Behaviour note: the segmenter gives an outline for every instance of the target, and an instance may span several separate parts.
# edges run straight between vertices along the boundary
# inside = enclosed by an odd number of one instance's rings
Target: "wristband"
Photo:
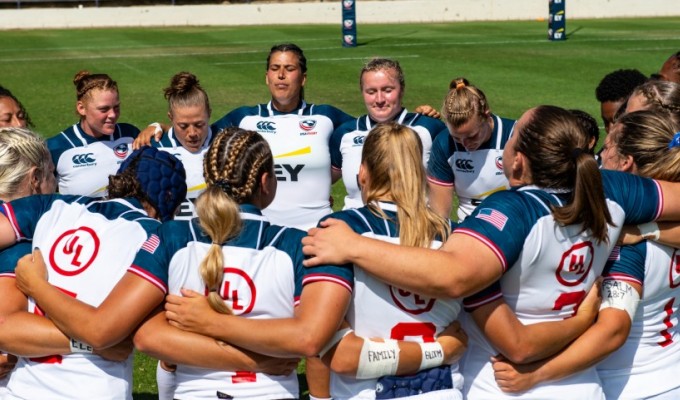
[[[418,370],[428,369],[441,366],[444,361],[444,352],[442,347],[440,343],[435,341],[435,342],[424,343],[420,343],[421,350],[422,354],[421,359],[421,364]]]
[[[660,233],[657,222],[649,222],[638,225],[637,226],[642,237],[647,240],[658,240],[660,236]]]
[[[148,125],[151,127],[151,126],[155,127],[154,135],[156,135],[160,133],[163,133],[163,129],[160,123],[156,122],[153,123]]]
[[[70,339],[70,345],[71,353],[81,353],[92,354],[93,352],[93,347],[85,343],[75,339],[71,338]]]
[[[387,339],[383,342],[376,342],[369,339],[364,339],[356,375],[356,379],[374,379],[382,376],[393,375],[397,372],[399,361],[399,355],[400,349],[396,340]]]

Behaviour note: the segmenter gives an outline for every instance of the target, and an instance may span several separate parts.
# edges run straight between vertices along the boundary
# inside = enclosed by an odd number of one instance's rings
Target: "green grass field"
[[[109,73],[119,84],[122,103],[122,120],[142,127],[153,121],[166,121],[166,103],[161,92],[172,75],[183,70],[196,74],[211,97],[214,120],[236,107],[268,101],[268,92],[264,83],[265,57],[274,43],[295,42],[305,50],[309,66],[306,97],[310,102],[332,104],[354,115],[365,113],[358,87],[358,74],[363,62],[376,55],[398,59],[405,71],[407,82],[405,104],[410,108],[427,103],[439,108],[452,78],[463,75],[486,92],[493,112],[516,119],[528,108],[542,103],[585,110],[599,119],[599,105],[594,96],[594,89],[604,75],[619,68],[636,68],[646,74],[656,72],[669,55],[680,50],[680,18],[653,19],[567,20],[568,40],[560,42],[547,41],[547,22],[480,22],[435,24],[358,25],[359,47],[341,48],[340,26],[184,27],[179,28],[0,31],[0,84],[12,90],[28,109],[37,131],[48,138],[75,122],[73,75],[80,69]],[[135,399],[150,399],[155,391],[155,362],[145,357],[136,357]],[[341,206],[343,188],[334,188],[336,208]]]

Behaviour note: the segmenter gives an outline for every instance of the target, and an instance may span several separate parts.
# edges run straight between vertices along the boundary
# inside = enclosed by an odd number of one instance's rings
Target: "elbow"
[[[535,361],[537,357],[533,352],[527,349],[514,349],[510,351],[505,351],[501,353],[510,361],[515,364],[526,364]]]
[[[325,344],[318,335],[315,335],[314,332],[304,332],[296,338],[297,343],[297,348],[295,352],[300,356],[309,357],[315,357],[319,355]]]
[[[154,341],[154,335],[148,333],[146,329],[141,328],[133,335],[133,344],[135,349],[143,353],[147,354],[151,352]]]
[[[358,361],[355,362],[344,357],[333,357],[329,366],[332,372],[340,375],[351,376],[353,377],[356,376],[357,370]]]

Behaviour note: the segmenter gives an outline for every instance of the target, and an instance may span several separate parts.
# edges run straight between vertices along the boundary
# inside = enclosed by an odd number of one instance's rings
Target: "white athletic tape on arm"
[[[397,372],[398,367],[400,350],[397,341],[386,338],[385,342],[376,342],[369,339],[364,339],[364,343],[362,347],[356,377],[358,379],[373,379],[384,376],[393,375]]]
[[[649,222],[638,225],[638,228],[640,231],[641,236],[645,239],[650,240],[654,240],[654,241],[658,240],[660,236],[660,233],[657,222]]]
[[[319,357],[323,357],[338,343],[349,333],[354,331],[350,328],[345,328],[335,332],[335,333],[328,343],[323,347],[319,353]]]
[[[83,342],[71,338],[70,341],[70,345],[71,353],[85,353],[89,354],[93,353],[93,347]]]
[[[163,130],[161,124],[157,122],[153,122],[155,123],[149,124],[149,126],[153,126],[155,129],[154,134],[156,135],[160,133],[163,133]]]
[[[419,370],[428,369],[441,366],[444,360],[444,352],[442,347],[440,343],[435,341],[436,342],[424,343],[420,343],[421,350],[422,354],[421,363]]]
[[[605,280],[602,284],[602,304],[601,302],[600,310],[607,308],[614,308],[626,311],[630,318],[631,322],[633,321],[640,298],[639,293],[631,285],[626,282],[614,280]]]

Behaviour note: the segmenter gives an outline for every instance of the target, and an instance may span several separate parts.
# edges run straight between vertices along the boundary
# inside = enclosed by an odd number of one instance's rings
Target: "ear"
[[[637,169],[637,166],[636,166],[632,156],[631,155],[627,155],[625,156],[621,156],[620,167],[621,165],[621,171],[631,173],[636,173]]]
[[[31,195],[36,194],[41,194],[40,189],[41,175],[36,167],[32,167],[28,173],[28,178],[30,193]]]
[[[266,73],[265,71],[265,81],[266,85],[269,85],[270,84],[268,76],[268,69]]]
[[[167,115],[169,120],[172,121],[173,121],[173,116],[171,112],[172,111],[168,111]]]
[[[307,76],[306,71],[304,74],[303,72],[303,77],[301,85],[303,88],[306,83],[306,80]]]
[[[368,184],[369,180],[369,175],[364,164],[362,163],[361,162],[360,166],[357,179],[360,190],[362,189]]]
[[[264,172],[266,173],[263,173],[260,179],[259,185],[260,189],[262,192],[262,194],[266,196],[271,194],[270,191],[270,179],[276,179],[268,172]]]
[[[86,106],[82,100],[78,100],[76,104],[76,110],[78,114],[82,117],[84,117],[86,114]]]

